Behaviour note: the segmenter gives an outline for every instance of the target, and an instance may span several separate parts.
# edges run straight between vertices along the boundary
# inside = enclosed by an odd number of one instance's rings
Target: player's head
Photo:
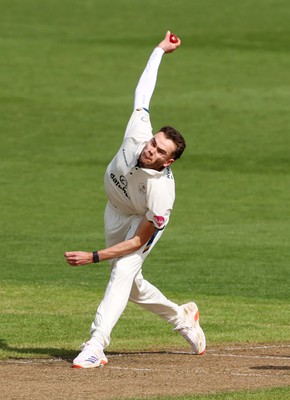
[[[173,128],[169,126],[164,126],[159,132],[154,135],[150,141],[146,144],[141,153],[139,159],[139,165],[144,168],[154,169],[159,171],[166,167],[170,166],[174,161],[180,157],[184,150],[186,145],[184,140],[182,136],[178,131]]]
[[[160,132],[163,132],[168,139],[172,140],[175,145],[176,145],[176,149],[173,153],[172,156],[175,160],[181,157],[182,154],[186,147],[186,144],[184,139],[180,132],[170,126],[165,126],[160,129]]]

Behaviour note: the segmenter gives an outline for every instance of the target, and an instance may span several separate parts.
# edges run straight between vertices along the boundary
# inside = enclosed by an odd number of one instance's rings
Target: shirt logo
[[[139,186],[139,193],[143,195],[146,195],[146,187],[144,183],[140,183]]]
[[[124,160],[127,167],[128,167],[129,164],[126,157],[125,149],[123,148],[122,152],[123,154]]]
[[[173,175],[170,168],[168,167],[166,167],[166,177],[169,179],[173,179]]]
[[[163,225],[164,225],[165,221],[165,218],[161,216],[158,216],[154,215],[153,218],[154,220],[157,224],[159,228]]]
[[[122,185],[127,186],[128,184],[127,180],[122,174],[120,177],[120,181]]]

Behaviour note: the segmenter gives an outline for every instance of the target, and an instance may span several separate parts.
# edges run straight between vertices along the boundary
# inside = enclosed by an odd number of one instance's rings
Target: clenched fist
[[[72,252],[66,252],[65,251],[64,256],[69,264],[73,266],[79,266],[86,265],[92,263],[93,263],[93,253],[91,252],[78,251],[74,251]]]

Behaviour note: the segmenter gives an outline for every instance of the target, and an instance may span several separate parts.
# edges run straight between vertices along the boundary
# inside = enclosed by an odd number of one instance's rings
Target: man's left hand
[[[80,266],[89,264],[93,262],[93,253],[91,252],[75,251],[73,252],[66,252],[65,251],[64,256],[69,264],[73,266]]]

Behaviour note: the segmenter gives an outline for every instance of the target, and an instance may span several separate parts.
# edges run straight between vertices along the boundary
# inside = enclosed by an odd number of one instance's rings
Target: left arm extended
[[[111,247],[103,249],[98,251],[99,261],[102,261],[120,257],[130,254],[138,250],[147,243],[154,233],[156,229],[152,223],[148,221],[146,217],[143,217],[133,237],[129,239],[119,243]],[[73,266],[80,266],[88,264],[93,263],[93,252],[75,251],[72,252],[65,252],[64,256],[69,264]]]

